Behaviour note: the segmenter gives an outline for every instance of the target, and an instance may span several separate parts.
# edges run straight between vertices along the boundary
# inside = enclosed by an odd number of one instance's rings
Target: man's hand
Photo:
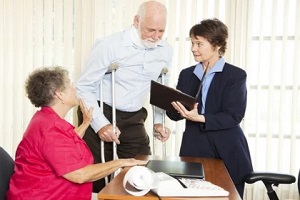
[[[169,128],[165,127],[165,131],[163,128],[162,124],[154,124],[153,129],[156,134],[153,135],[157,138],[157,139],[163,141],[161,142],[165,142],[169,137],[170,135],[170,131],[171,132]]]
[[[120,144],[119,138],[118,140],[120,134],[122,133],[120,131],[117,126],[116,129],[116,133],[113,132],[113,128],[112,124],[107,124],[98,131],[98,135],[100,138],[102,140],[106,142],[111,142],[113,141],[117,143],[115,144]]]

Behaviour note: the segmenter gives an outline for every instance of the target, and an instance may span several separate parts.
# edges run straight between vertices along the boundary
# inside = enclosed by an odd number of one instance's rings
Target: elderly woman
[[[196,97],[197,102],[192,110],[187,110],[180,102],[173,102],[172,104],[179,113],[167,113],[172,120],[176,120],[186,119],[186,125],[182,140],[180,152],[180,156],[218,158],[223,160],[236,187],[241,197],[243,197],[244,185],[244,176],[252,171],[252,165],[251,158],[246,138],[239,124],[243,118],[245,113],[247,96],[246,83],[246,72],[242,69],[226,62],[223,56],[226,50],[228,34],[228,28],[224,23],[217,19],[206,19],[195,25],[190,29],[191,47],[191,51],[197,64],[182,70],[179,76],[177,88],[183,92]]]
[[[92,192],[92,182],[102,178],[110,174],[121,167],[138,165],[142,165],[146,162],[133,159],[121,159],[112,161],[105,163],[93,164],[93,157],[88,147],[82,138],[92,118],[92,109],[87,109],[82,101],[77,99],[75,89],[71,83],[66,70],[60,67],[51,67],[49,68],[42,68],[35,71],[30,75],[26,83],[26,92],[32,104],[36,107],[42,107],[34,115],[31,120],[17,149],[15,161],[15,172],[10,181],[9,190],[7,193],[7,199],[17,200],[18,199],[83,199],[90,200]],[[69,123],[64,119],[69,110],[78,104],[80,105],[84,118],[82,125],[76,128]]]

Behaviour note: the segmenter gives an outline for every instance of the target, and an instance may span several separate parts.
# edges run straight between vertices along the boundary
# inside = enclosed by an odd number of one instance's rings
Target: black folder
[[[179,178],[182,177],[187,178],[191,178],[204,179],[205,175],[204,174],[204,169],[202,163],[189,162],[181,161],[161,160],[149,160],[146,166],[148,168],[155,172],[163,172],[170,175],[171,176]]]
[[[176,101],[178,101],[184,105],[188,110],[192,110],[196,101],[197,100],[193,97],[180,91],[170,87],[161,84],[157,82],[152,80],[151,82],[150,97],[150,104],[154,105],[158,107],[167,111],[174,112],[178,113],[177,112],[171,104],[171,102]]]

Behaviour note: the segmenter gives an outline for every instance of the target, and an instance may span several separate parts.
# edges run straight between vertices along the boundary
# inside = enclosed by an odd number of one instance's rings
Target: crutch
[[[164,67],[161,72],[160,76],[159,77],[161,80],[161,84],[165,85],[165,77],[168,72],[168,71],[167,67]],[[156,133],[154,130],[153,145],[153,152],[155,156],[156,154],[156,150],[155,152],[156,146],[156,136],[160,133]],[[162,121],[163,131],[166,131],[165,123],[165,119],[166,111],[164,110],[162,110]],[[162,155],[165,156],[166,156],[166,142],[162,142]],[[155,106],[153,109],[153,122],[154,122],[156,111]]]
[[[104,74],[111,74],[112,78],[111,83],[112,81],[112,118],[113,132],[116,133],[116,117],[115,92],[115,72],[118,68],[119,67],[118,64],[114,63],[109,66],[107,72]],[[100,140],[101,142],[100,147],[101,145],[101,157],[103,164],[105,161],[105,154],[104,141]],[[100,88],[100,104],[101,110],[103,113],[103,98],[102,100],[103,92],[102,83],[101,81]],[[117,159],[117,147],[115,142],[113,142],[113,160]],[[113,179],[115,175],[115,173],[114,171],[111,175],[111,179]],[[105,177],[105,184],[109,183],[108,182],[108,177]]]

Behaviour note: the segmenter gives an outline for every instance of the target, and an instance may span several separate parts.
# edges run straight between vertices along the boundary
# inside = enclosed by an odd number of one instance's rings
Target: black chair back
[[[9,182],[10,178],[14,171],[14,161],[10,155],[1,147],[0,148],[0,200],[5,200],[5,196],[7,191],[9,187]]]
[[[300,171],[299,169],[298,178],[298,190],[300,196]]]

